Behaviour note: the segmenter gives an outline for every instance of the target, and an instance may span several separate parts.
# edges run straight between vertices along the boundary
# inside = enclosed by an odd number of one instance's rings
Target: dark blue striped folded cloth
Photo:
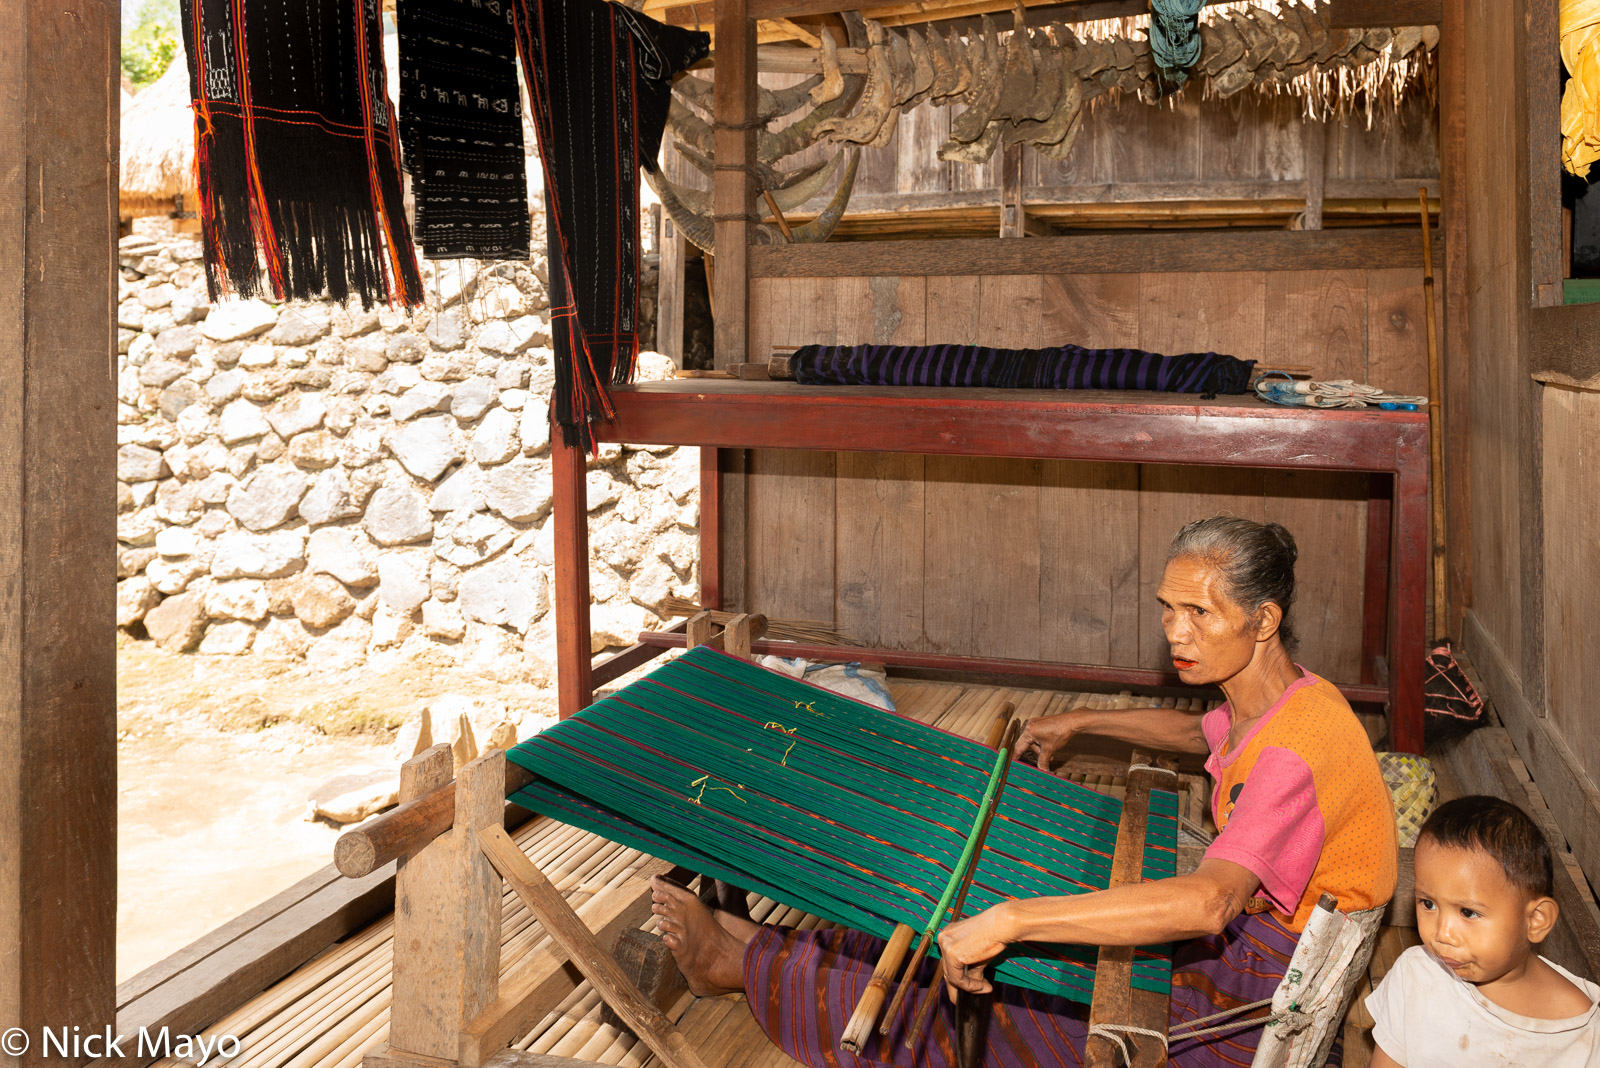
[[[811,345],[798,349],[791,366],[797,383],[817,385],[938,386],[1062,389],[1147,390],[1214,395],[1246,393],[1254,361],[1212,352],[1166,356],[1135,349],[1088,349],[1073,345],[1034,349],[1009,349],[964,345],[897,346],[885,345],[831,346]]]

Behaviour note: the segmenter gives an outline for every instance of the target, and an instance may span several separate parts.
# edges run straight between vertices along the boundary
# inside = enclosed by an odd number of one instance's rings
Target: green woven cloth
[[[924,929],[971,829],[994,759],[993,751],[970,740],[855,702],[711,649],[698,648],[514,748],[507,755],[538,778],[512,797],[517,804],[845,925],[886,938],[899,922]],[[1106,887],[1121,809],[1120,802],[1018,762],[1012,769],[966,902],[968,915],[1010,898],[1073,894]],[[1075,945],[1025,944],[1007,953],[994,971],[998,980],[1087,1002],[1092,991],[1096,949]],[[1144,862],[1146,879],[1174,875],[1177,799],[1172,793],[1152,792]],[[1144,947],[1135,954],[1134,986],[1165,993],[1171,980],[1168,947]]]

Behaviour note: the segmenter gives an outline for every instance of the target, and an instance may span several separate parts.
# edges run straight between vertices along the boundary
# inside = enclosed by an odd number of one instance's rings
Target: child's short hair
[[[1483,851],[1497,862],[1510,882],[1532,897],[1553,896],[1553,860],[1547,840],[1532,818],[1520,808],[1499,798],[1483,795],[1471,795],[1452,800],[1438,807],[1421,826],[1419,837],[1450,848]]]

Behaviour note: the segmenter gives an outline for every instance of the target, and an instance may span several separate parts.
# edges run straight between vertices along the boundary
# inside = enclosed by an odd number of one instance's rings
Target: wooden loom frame
[[[1428,536],[1428,425],[1426,413],[1268,409],[1257,402],[1150,399],[1080,392],[1065,401],[1022,390],[808,390],[794,385],[690,380],[615,390],[616,420],[589,425],[597,443],[701,446],[701,605],[724,609],[724,529],[743,531],[741,519],[722,515],[723,474],[744,449],[810,449],[1366,472],[1369,482],[1359,680],[1340,680],[1350,700],[1388,704],[1391,749],[1421,753]],[[716,47],[713,80],[715,170],[712,194],[716,267],[712,283],[717,367],[767,358],[751,349],[751,282],[758,277],[928,274],[928,262],[960,265],[961,273],[994,274],[1125,269],[1128,261],[1172,271],[1211,270],[1221,260],[1258,269],[1365,267],[1375,262],[1415,263],[1422,250],[1415,232],[1314,230],[1306,233],[1158,234],[763,246],[753,244],[757,196],[750,165],[756,158],[757,21],[778,12],[820,14],[852,9],[852,0],[717,0],[711,11]],[[559,714],[569,716],[588,703],[593,690],[681,641],[676,635],[645,634],[636,646],[596,664],[591,662],[586,471],[582,453],[552,434]],[[755,651],[872,661],[895,667],[1149,686],[1182,685],[1173,672],[873,649],[768,644]],[[1379,6],[1347,1],[1352,25],[1381,17]],[[1439,22],[1441,9],[1430,1],[1408,5],[1422,22]]]
[[[495,853],[489,835],[503,836],[508,794],[531,777],[495,750],[462,766],[451,780],[451,749],[441,743],[403,764],[399,806],[341,838],[335,859],[345,875],[358,878],[397,859],[392,1009],[388,1043],[363,1057],[363,1068],[575,1068],[588,1062],[506,1048],[577,987],[581,972],[601,988],[593,960],[552,946],[530,956],[502,983],[500,974],[502,871],[546,927],[593,925],[593,939],[603,950],[650,915],[648,875],[668,873],[670,864],[656,859],[642,874],[573,913],[565,904],[541,912]],[[1109,886],[1141,882],[1151,788],[1177,789],[1176,760],[1132,752]],[[1101,947],[1090,1009],[1090,1023],[1122,1024],[1166,1034],[1169,998],[1132,988],[1132,947]],[[710,644],[747,657],[765,626],[764,616],[740,615],[714,635],[709,612],[703,612],[685,622],[690,645]],[[663,1033],[646,1034],[647,1021],[634,1029],[673,1068],[704,1068],[693,1054],[674,1062],[656,1043],[685,1048],[680,1035],[662,1020]],[[1092,1068],[1116,1068],[1116,1044],[1098,1035],[1089,1039],[1085,1063]],[[1158,1068],[1166,1063],[1165,1047],[1131,1035],[1128,1040],[1137,1053],[1133,1068]],[[640,994],[630,988],[601,994],[607,1004],[627,1017],[624,1003]],[[548,930],[559,946],[566,944],[560,930]]]
[[[1083,390],[1064,399],[1021,390],[804,387],[791,383],[715,381],[692,379],[614,389],[615,422],[592,424],[598,442],[701,446],[701,604],[721,608],[721,456],[731,450],[758,448],[879,451],[1360,472],[1370,474],[1360,679],[1339,684],[1351,701],[1388,703],[1391,749],[1421,753],[1428,544],[1428,420],[1425,412],[1286,409],[1235,396],[1210,400],[1158,393],[1130,401],[1126,395]],[[673,632],[641,634],[640,644],[596,664],[590,658],[586,454],[552,437],[559,709],[563,718],[588,705],[593,690],[684,640]],[[901,667],[1079,680],[1126,686],[1180,686],[1175,672],[889,650],[756,641],[755,652],[868,661]]]

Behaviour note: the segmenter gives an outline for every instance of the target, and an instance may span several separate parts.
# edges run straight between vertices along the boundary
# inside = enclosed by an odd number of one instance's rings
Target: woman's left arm
[[[1218,934],[1239,914],[1260,885],[1260,879],[1246,867],[1226,860],[1207,859],[1191,874],[1072,896],[1011,900],[945,927],[938,938],[946,983],[955,988],[983,994],[992,987],[984,975],[984,965],[1012,943],[1030,941],[1107,946],[1138,946]]]

